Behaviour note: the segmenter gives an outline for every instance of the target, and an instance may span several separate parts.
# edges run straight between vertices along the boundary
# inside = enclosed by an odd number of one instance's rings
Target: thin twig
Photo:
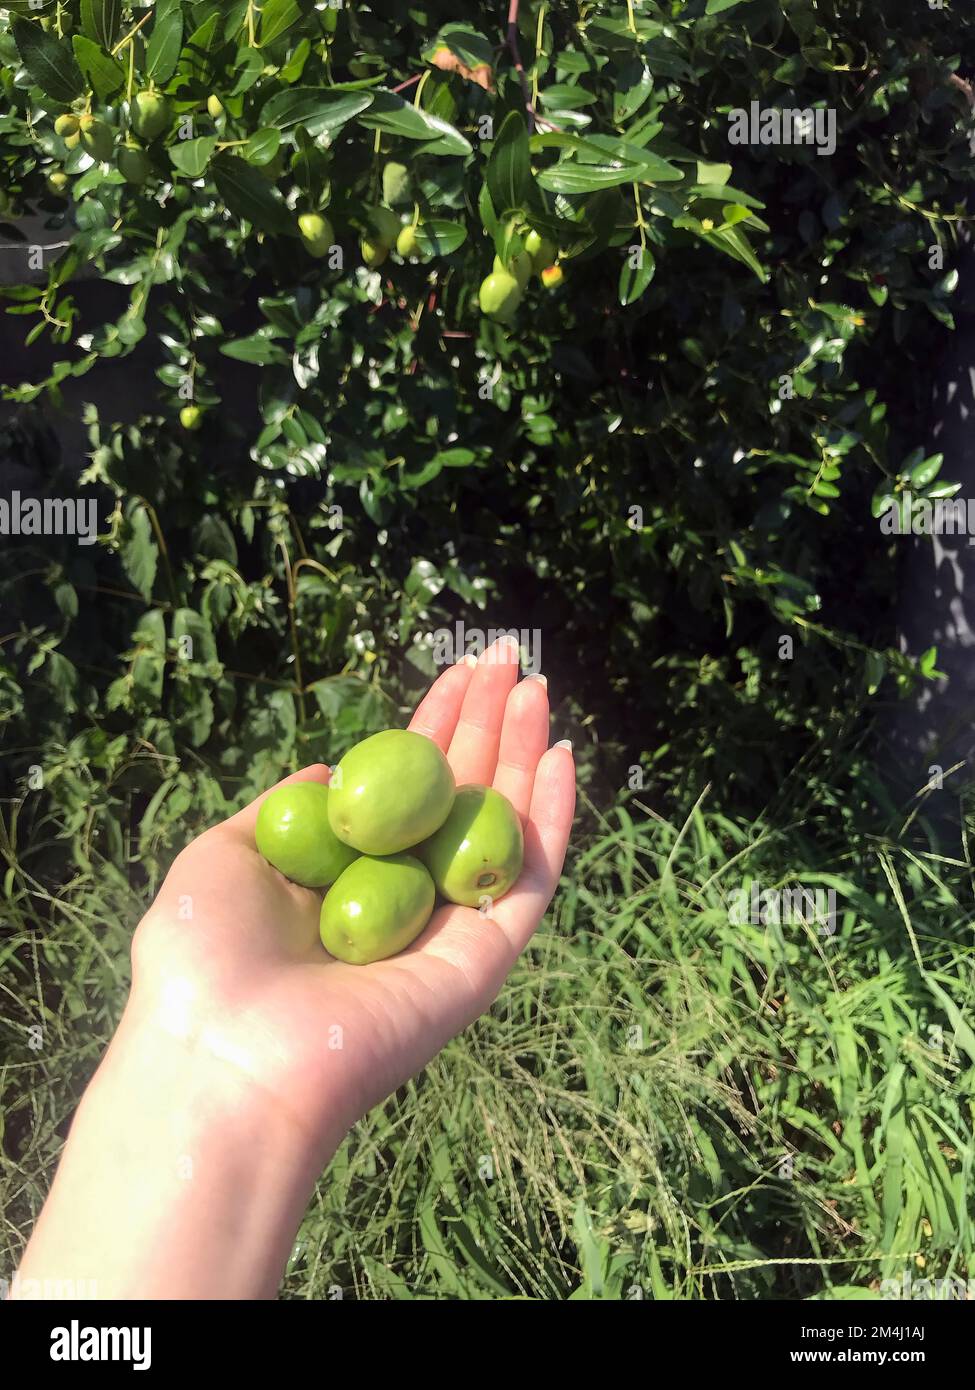
[[[949,78],[949,82],[963,92],[972,107],[975,108],[975,89],[972,84],[964,79],[958,73],[952,73]]]
[[[519,0],[509,0],[507,31],[507,44],[521,85],[525,107],[528,115],[528,133],[532,134],[536,125],[545,126],[553,131],[560,128],[539,116],[534,107],[527,77],[521,58],[518,42],[518,20]]]

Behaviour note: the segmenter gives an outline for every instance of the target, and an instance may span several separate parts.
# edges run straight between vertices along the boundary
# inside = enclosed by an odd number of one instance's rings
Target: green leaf
[[[187,39],[181,51],[180,61],[187,73],[199,81],[204,82],[209,78],[212,55],[218,44],[222,29],[223,15],[219,10],[209,16]]]
[[[307,36],[299,40],[286,64],[280,70],[279,75],[282,81],[290,85],[298,81],[302,74],[306,63],[311,52],[311,43]]]
[[[360,123],[368,128],[384,130],[405,139],[434,141],[437,153],[465,155],[473,152],[471,144],[454,126],[388,92],[376,92],[373,97],[369,110],[359,117]]]
[[[280,131],[274,127],[265,127],[253,132],[242,152],[249,163],[259,166],[263,166],[273,160],[279,149],[281,140]]]
[[[740,4],[748,2],[748,0],[708,0],[705,13],[708,15],[717,14],[735,7]]]
[[[214,705],[209,691],[200,681],[191,679],[178,682],[174,687],[172,700],[174,709],[173,727],[193,747],[200,747],[210,735],[214,718]]]
[[[566,160],[539,174],[537,181],[542,188],[556,193],[573,194],[604,189],[636,181],[636,165],[610,165],[583,164],[573,160]]]
[[[44,667],[46,680],[56,699],[56,703],[67,712],[77,710],[77,703],[73,696],[78,684],[78,673],[73,664],[60,652],[49,651]]]
[[[925,972],[924,978],[925,982],[947,1014],[954,1036],[954,1040],[966,1054],[971,1062],[975,1065],[975,1034],[961,1010],[946,990],[941,987],[929,972]]]
[[[297,234],[295,220],[287,207],[263,174],[243,160],[224,152],[214,158],[211,165],[216,186],[229,211],[265,231],[276,234]]]
[[[147,601],[151,596],[158,563],[158,551],[147,510],[141,501],[133,500],[126,507],[126,537],[122,542],[120,552],[123,569],[134,586]]]
[[[229,96],[238,96],[252,89],[258,82],[263,73],[264,59],[261,53],[255,48],[242,48],[237,54],[233,64],[233,72],[236,76],[233,86],[227,91]]]
[[[555,84],[541,90],[539,95],[542,105],[550,109],[557,109],[563,112],[596,103],[597,99],[593,94],[581,86],[570,84]]]
[[[449,23],[441,28],[435,38],[422,49],[421,56],[425,62],[430,62],[436,50],[440,47],[446,47],[466,66],[473,69],[481,65],[494,66],[494,51],[491,41],[478,31],[467,25],[456,23]]]
[[[918,489],[926,488],[934,479],[940,471],[944,461],[944,454],[935,454],[916,463],[910,470],[910,477],[912,485]]]
[[[432,219],[418,225],[416,229],[417,244],[422,257],[444,256],[458,249],[467,238],[467,230],[465,225],[438,219]]]
[[[750,210],[738,204],[729,204],[724,211],[724,221],[721,227],[731,227],[743,221],[751,220],[752,216]]]
[[[109,55],[119,35],[121,20],[122,5],[121,0],[81,0],[80,14],[82,35],[92,41]]]
[[[696,175],[697,185],[712,185],[723,187],[729,180],[733,171],[732,165],[727,163],[711,163],[699,160],[696,167],[697,171]]]
[[[949,483],[944,481],[933,486],[928,486],[925,490],[925,495],[927,499],[934,500],[943,499],[953,497],[962,489],[962,483]]]
[[[72,42],[74,53],[82,72],[99,100],[104,101],[122,86],[126,78],[125,70],[121,63],[107,55],[97,43],[82,35],[73,35]]]
[[[604,1292],[604,1274],[608,1252],[607,1242],[595,1233],[591,1216],[584,1199],[580,1198],[574,1211],[573,1232],[586,1287],[586,1297],[601,1299]]]
[[[253,364],[268,365],[275,362],[284,364],[291,360],[289,354],[272,340],[277,331],[271,324],[269,326],[258,330],[247,338],[221,344],[220,351],[225,355],[234,359]]]
[[[223,517],[212,513],[205,513],[196,529],[196,547],[202,555],[225,561],[229,564],[236,565],[238,561],[237,547],[232,531]]]
[[[157,16],[147,47],[146,56],[146,75],[151,81],[161,84],[168,82],[175,71],[181,51],[183,30],[183,19],[181,10],[177,7]]]
[[[20,56],[31,78],[45,95],[60,103],[68,104],[84,93],[85,81],[67,39],[59,40],[41,28],[40,24],[14,17],[12,21],[11,30]]]
[[[592,46],[605,52],[623,56],[631,54],[638,45],[641,38],[646,39],[657,36],[662,32],[663,26],[655,21],[639,20],[636,33],[630,26],[627,20],[622,18],[615,19],[609,18],[601,19],[587,18],[586,39]]]
[[[301,9],[295,0],[267,0],[261,13],[260,40],[260,47],[269,45],[301,18]]]
[[[624,263],[620,274],[618,290],[619,303],[624,307],[633,303],[644,293],[653,278],[655,270],[655,262],[649,248],[643,248],[639,266],[632,266],[629,252],[625,253]]]
[[[549,191],[571,194],[582,192],[592,192],[599,195],[615,189],[622,185],[641,181],[636,177],[637,171],[635,166],[621,167],[615,164],[610,166],[581,163],[569,161],[539,177],[538,182]],[[608,204],[595,204],[605,210]],[[603,227],[601,232],[606,233],[608,228]]]
[[[572,154],[540,174],[537,181],[543,187],[551,191],[571,194],[599,190],[634,182],[651,184],[680,180],[684,176],[676,166],[650,152],[618,140],[597,136],[564,136],[557,142],[571,149]],[[556,142],[547,135],[543,139],[546,146]]]
[[[193,139],[174,143],[168,151],[171,162],[177,170],[191,178],[198,178],[204,173],[216,148],[218,142],[216,137],[200,137]]]
[[[414,472],[401,471],[400,478],[400,485],[405,491],[420,488],[440,474],[444,465],[441,459],[438,455]],[[411,591],[409,578],[406,584],[405,590],[409,595]],[[439,591],[434,589],[434,593]]]
[[[884,1102],[879,1133],[883,1136],[883,1165],[882,1206],[884,1223],[882,1241],[884,1250],[890,1250],[904,1202],[904,1143],[907,1127],[907,1099],[904,1079],[906,1068],[904,1062],[897,1062],[891,1070],[884,1093]]]
[[[641,58],[629,60],[620,70],[614,90],[613,105],[613,113],[614,123],[618,125],[628,120],[645,104],[653,89],[653,77],[650,69]]]
[[[326,89],[308,87],[292,89],[278,93],[267,102],[260,112],[261,125],[275,127],[282,132],[299,125],[303,126],[312,137],[332,134],[350,119],[366,109],[374,98],[369,92],[344,92],[338,95],[330,95]]]
[[[483,227],[491,238],[495,239],[500,225],[498,217],[494,209],[487,184],[482,183],[478,199],[478,211]]]
[[[194,609],[177,609],[172,616],[172,641],[185,646],[185,637],[191,642],[192,655],[184,658],[195,662],[217,662],[217,645],[213,637],[213,629],[208,621]]]
[[[493,207],[498,217],[502,220],[522,208],[529,199],[531,183],[531,167],[527,125],[522,112],[511,111],[506,116],[494,142],[487,166],[486,177]]]
[[[886,662],[882,654],[869,650],[866,657],[866,684],[868,693],[872,695],[876,692],[886,672]]]
[[[763,283],[767,281],[769,275],[757,258],[745,236],[737,227],[721,227],[704,234],[704,239],[717,246],[727,254],[747,265]]]

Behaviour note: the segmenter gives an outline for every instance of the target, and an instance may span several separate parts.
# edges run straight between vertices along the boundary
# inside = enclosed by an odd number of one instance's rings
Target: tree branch
[[[518,74],[522,90],[523,98],[528,117],[528,133],[532,134],[536,125],[543,126],[556,132],[560,128],[539,115],[533,105],[527,77],[521,58],[518,41],[518,22],[519,0],[509,0],[507,31],[507,43],[515,69]]]

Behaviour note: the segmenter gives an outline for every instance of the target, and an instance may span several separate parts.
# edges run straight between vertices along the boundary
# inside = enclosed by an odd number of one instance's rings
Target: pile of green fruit
[[[65,154],[79,145],[96,163],[110,163],[114,157],[118,169],[127,183],[141,187],[148,181],[153,171],[152,161],[144,146],[152,145],[171,129],[174,114],[171,102],[164,94],[150,88],[135,94],[127,104],[127,132],[124,143],[116,143],[118,132],[111,121],[96,116],[90,109],[90,98],[76,100],[71,109],[59,115],[54,122],[54,132],[63,142]],[[48,174],[48,189],[54,196],[63,197],[68,193],[69,181],[65,172],[55,170]]]
[[[321,908],[320,931],[323,944],[332,956],[351,964],[368,964],[396,954],[410,945],[428,924],[438,892],[446,901],[472,908],[493,903],[515,884],[523,864],[523,836],[519,816],[505,797],[493,789],[473,784],[457,787],[445,755],[432,740],[410,731],[386,730],[358,743],[341,759],[328,785],[313,781],[289,783],[272,792],[261,805],[256,824],[256,848],[270,864],[294,882],[310,888],[328,888]]]
[[[519,229],[524,232],[516,243],[523,248],[513,250],[506,261],[495,255],[492,272],[480,283],[479,304],[481,312],[501,323],[510,323],[523,297],[532,274],[536,274],[546,289],[555,289],[562,283],[564,273],[559,262],[560,253],[553,243],[533,229]]]

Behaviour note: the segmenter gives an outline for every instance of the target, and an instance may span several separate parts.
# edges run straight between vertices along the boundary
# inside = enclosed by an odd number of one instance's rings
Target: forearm
[[[20,1297],[32,1291],[27,1281],[52,1281],[33,1286],[35,1291],[82,1279],[97,1298],[272,1298],[317,1177],[342,1136],[312,1134],[231,1064],[153,1029],[131,1004],[78,1109],[54,1183],[19,1270]]]

